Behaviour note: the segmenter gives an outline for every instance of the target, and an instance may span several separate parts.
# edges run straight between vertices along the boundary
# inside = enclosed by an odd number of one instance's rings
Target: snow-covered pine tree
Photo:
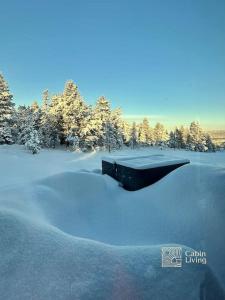
[[[78,151],[80,151],[80,142],[78,137],[72,134],[69,134],[66,138],[66,140],[65,140],[68,146],[71,146],[73,150]]]
[[[37,153],[40,149],[40,139],[38,131],[36,128],[35,118],[35,114],[31,108],[23,106],[19,108],[20,112],[20,118],[18,121],[22,122],[20,124],[18,139],[17,142],[20,144],[25,145],[26,148],[33,151],[34,150],[31,149],[35,147],[31,144],[36,145],[37,149]],[[35,148],[34,151],[35,153]]]
[[[35,113],[39,111],[39,106],[37,101],[35,100],[34,100],[31,105],[31,108],[34,113]]]
[[[185,130],[184,126],[182,126],[179,128],[176,127],[174,132],[170,133],[169,142],[168,140],[168,145],[173,148],[184,149],[186,148],[187,137],[186,128]]]
[[[33,101],[30,107],[30,109],[31,111],[34,124],[34,128],[39,132],[41,125],[41,108],[39,106],[37,101]]]
[[[57,120],[55,120],[54,116],[50,113],[49,104],[49,95],[48,90],[47,90],[43,92],[42,97],[41,115],[40,119],[40,123],[39,134],[42,146],[44,147],[51,148],[55,148],[59,141],[58,131],[57,126],[58,128]]]
[[[139,127],[138,138],[139,142],[141,146],[147,146],[148,144],[147,140],[148,140],[149,123],[147,119],[145,117]]]
[[[122,127],[121,131],[122,129],[123,144],[127,146],[129,146],[129,144],[131,136],[131,125],[127,122],[123,120],[122,121]]]
[[[49,92],[48,90],[44,90],[42,94],[42,104],[41,108],[42,112],[48,112],[50,100]]]
[[[76,137],[80,142],[81,143],[82,143],[82,139],[84,135],[83,130],[85,130],[86,122],[89,112],[89,108],[81,96],[76,85],[75,85],[73,81],[68,81],[65,86],[64,92],[62,98],[62,111],[63,129],[64,137],[65,139],[70,136]]]
[[[173,149],[177,148],[177,144],[176,135],[174,131],[171,131],[169,135],[168,146],[171,148],[175,148]]]
[[[190,125],[189,133],[187,139],[187,148],[188,150],[197,151],[203,152],[207,150],[206,145],[206,141],[203,132],[202,128],[201,128],[199,123],[194,121]]]
[[[51,125],[49,121],[49,95],[48,90],[45,90],[42,94],[42,101],[40,117],[40,123],[39,134],[41,138],[41,142],[42,146],[47,147],[52,147],[50,146],[51,130]]]
[[[83,121],[83,126],[81,132],[80,144],[80,148],[83,152],[87,152],[98,149],[98,138],[97,129],[94,111],[91,106],[89,106],[87,112],[87,113]]]
[[[115,149],[121,149],[123,146],[123,129],[122,114],[122,110],[119,108],[117,108],[113,110],[110,115],[110,119],[109,122],[110,122],[112,127],[113,127],[115,143]]]
[[[14,143],[17,143],[18,133],[18,115],[17,110],[14,106],[12,114],[12,122],[11,131],[12,139]]]
[[[155,126],[154,131],[155,144],[158,146],[162,146],[166,145],[166,141],[168,140],[168,135],[163,125],[159,123],[158,122]]]
[[[121,148],[123,144],[123,135],[122,130],[123,124],[121,115],[122,113],[120,108],[116,108],[112,112],[109,101],[102,95],[97,101],[95,106],[93,109],[93,123],[92,121],[93,129],[93,136],[96,137],[97,147],[110,150],[117,149]],[[109,146],[109,141],[111,141],[111,146]]]
[[[143,146],[147,146],[152,145],[154,144],[154,140],[153,131],[150,127],[149,122],[147,118],[144,118],[142,122],[139,127],[139,143]]]
[[[110,152],[117,147],[117,143],[115,134],[115,130],[113,124],[109,121],[107,121],[105,125],[105,130],[104,147],[108,152]]]
[[[41,149],[40,145],[40,141],[38,132],[34,127],[34,126],[30,128],[30,131],[29,136],[25,144],[26,149],[27,149],[33,153],[31,154],[37,154],[40,150]]]
[[[111,110],[109,101],[103,96],[101,96],[97,101],[95,106],[93,110],[93,124],[92,122],[94,134],[97,138],[97,147],[104,148],[105,144],[106,136],[106,129],[107,129],[106,125],[109,120],[110,120]]]
[[[65,139],[63,129],[63,119],[62,114],[63,96],[61,95],[62,94],[52,95],[49,107],[49,114],[51,121],[55,138],[56,138],[56,144],[59,143],[63,144],[65,141]]]
[[[9,90],[8,84],[6,82],[2,74],[0,74],[0,144],[11,144],[14,142],[12,138],[12,134],[11,130],[12,126],[12,117],[14,104],[12,101],[13,96],[12,95]]]
[[[25,137],[27,129],[27,123],[29,116],[31,117],[32,112],[31,112],[30,108],[23,105],[24,106],[19,106],[16,112],[16,122],[17,136],[16,143],[23,145],[26,143]]]
[[[177,128],[176,127],[175,134],[177,142],[177,146],[176,147],[180,149],[185,149],[186,147],[186,141],[185,130],[184,126],[181,126],[179,129]]]
[[[213,142],[211,137],[209,133],[207,133],[203,136],[205,136],[205,143],[207,150],[205,151],[210,152],[215,152],[216,150],[216,146]]]
[[[137,127],[135,122],[134,121],[131,128],[130,139],[130,147],[133,149],[137,147],[138,145],[138,132]]]
[[[64,90],[62,97],[62,101],[61,105],[63,122],[63,131],[65,138],[71,135],[71,130],[73,126],[75,114],[74,108],[74,104],[80,96],[78,89],[74,82],[70,80],[66,82]]]

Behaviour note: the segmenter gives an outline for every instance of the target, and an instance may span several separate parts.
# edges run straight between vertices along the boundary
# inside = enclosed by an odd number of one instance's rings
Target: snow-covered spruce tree
[[[108,150],[108,152],[111,152],[113,150],[119,149],[122,147],[123,143],[122,134],[121,134],[119,129],[115,127],[115,125],[112,120],[106,121],[104,133],[105,134],[104,139],[104,149]]]
[[[138,130],[135,122],[133,122],[131,129],[130,137],[130,141],[129,144],[132,149],[136,148],[138,145]]]
[[[153,145],[154,143],[154,138],[153,131],[150,127],[149,122],[147,118],[144,118],[142,122],[139,127],[139,142],[142,146],[146,146]]]
[[[98,132],[98,125],[96,122],[94,110],[93,108],[89,106],[85,117],[83,121],[83,126],[81,131],[80,142],[80,149],[84,152],[88,152],[94,150],[96,150],[100,148],[98,145],[98,137],[99,139]]]
[[[71,146],[73,150],[78,151],[80,151],[80,143],[79,139],[76,135],[72,134],[69,134],[66,138],[65,142],[66,142],[68,146]]]
[[[40,122],[39,135],[41,136],[41,140],[42,146],[47,147],[52,147],[50,146],[51,130],[51,125],[49,121],[49,95],[48,90],[45,90],[42,94],[42,102],[40,118]]]
[[[34,125],[34,120],[33,113],[30,107],[23,106],[19,106],[17,112],[17,126],[18,134],[17,141],[16,141],[18,144],[25,145],[26,141],[28,140],[32,125],[33,127]]]
[[[36,128],[36,120],[35,118],[36,116],[33,110],[29,107],[21,107],[20,109],[21,113],[21,117],[20,121],[21,121],[20,125],[18,138],[17,142],[20,144],[25,145],[25,148],[29,150],[34,154],[39,152],[41,144],[38,130]]]
[[[49,104],[50,100],[48,90],[47,90],[43,92],[42,99],[41,113],[40,120],[39,137],[40,135],[41,145],[44,147],[51,148],[55,148],[58,143],[59,143],[58,126],[57,121],[58,120],[53,117],[55,116],[50,113]]]
[[[56,144],[60,143],[61,144],[65,143],[65,138],[63,130],[63,123],[62,110],[63,96],[61,95],[62,94],[52,95],[49,107],[49,114],[51,121],[53,129],[55,140],[56,138]]]
[[[205,143],[207,150],[205,151],[210,152],[215,152],[216,150],[216,146],[213,142],[211,137],[210,134],[206,133],[207,134],[204,134],[205,139]]]
[[[92,124],[93,128],[93,136],[96,137],[97,147],[104,149],[110,149],[110,151],[114,149],[120,149],[123,144],[123,136],[122,129],[123,125],[121,115],[121,109],[118,108],[112,111],[111,112],[110,102],[103,96],[98,99],[96,104],[93,110],[93,120]],[[111,146],[109,146],[109,141],[111,141]]]
[[[33,153],[31,154],[37,154],[40,150],[41,148],[40,143],[41,145],[38,132],[34,127],[34,126],[29,129],[31,129],[29,135],[29,136],[25,144],[26,149],[27,149]]]
[[[37,101],[35,99],[31,104],[31,108],[33,112],[38,112],[39,110],[39,106]]]
[[[115,145],[114,149],[121,149],[123,146],[123,127],[122,116],[122,112],[120,108],[117,108],[112,111],[111,110],[110,118],[109,122],[110,122],[112,127],[113,127],[115,141]]]
[[[97,101],[95,106],[93,110],[93,127],[94,133],[97,138],[97,147],[104,148],[105,144],[106,134],[106,123],[109,121],[111,112],[110,104],[108,100],[103,96],[101,96]]]
[[[13,96],[12,95],[9,90],[8,84],[6,82],[2,74],[0,74],[0,144],[12,144],[13,142],[11,128],[12,130],[12,117],[14,104],[12,101]]]
[[[34,154],[39,152],[41,147],[40,148],[41,144],[38,131],[35,127],[35,114],[31,108],[23,106],[19,106],[17,112],[17,126],[18,134],[17,143],[20,144],[25,145],[25,148],[32,152]]]
[[[23,136],[25,133],[26,123],[27,117],[28,119],[28,114],[31,113],[30,108],[25,106],[26,105],[21,105],[23,106],[19,106],[16,111],[16,118],[15,116],[16,121],[15,123],[16,129],[17,135],[16,133],[16,138],[15,142],[18,144],[24,145],[25,143]]]
[[[182,149],[186,149],[187,135],[187,130],[182,126],[179,128],[175,127],[174,133],[172,130],[170,133],[168,143],[167,143],[169,147],[174,148]]]
[[[129,146],[129,144],[131,137],[131,125],[127,122],[123,120],[122,119],[122,124],[121,128],[122,132],[123,144],[127,146]]]
[[[48,112],[50,101],[49,91],[48,90],[44,90],[42,94],[42,102],[41,111],[44,112]]]
[[[174,131],[171,131],[169,135],[168,146],[171,148],[177,149],[175,148],[177,148],[177,144],[176,135]]]
[[[77,87],[73,81],[68,81],[65,86],[64,92],[62,98],[62,115],[63,129],[64,139],[66,140],[67,137],[72,136],[79,140],[80,143],[82,143],[82,139],[84,135],[83,129],[85,131],[86,121],[89,114],[89,107],[82,98],[79,92]]]
[[[31,105],[30,109],[31,109],[32,114],[34,123],[34,127],[38,132],[41,126],[41,109],[38,104],[37,101],[34,101]]]
[[[154,130],[154,134],[155,144],[157,146],[162,146],[166,145],[166,143],[168,139],[168,135],[163,125],[159,123],[158,122],[155,126]]]
[[[67,81],[65,85],[65,86],[61,101],[61,105],[63,124],[63,131],[65,139],[71,134],[71,129],[74,128],[74,122],[75,112],[74,105],[77,100],[80,99],[80,95],[77,87],[74,83],[73,81]]]
[[[110,152],[114,149],[116,149],[117,143],[116,139],[115,132],[113,125],[110,121],[107,121],[105,125],[105,131],[104,148],[109,152]]]
[[[58,131],[58,125],[56,121],[52,115],[48,113],[47,114],[44,119],[42,119],[40,128],[38,132],[39,132],[40,139],[41,141],[41,145],[44,147],[51,148],[55,148],[60,142]]]
[[[176,145],[177,143],[176,148],[182,149],[185,149],[186,147],[186,134],[185,129],[182,125],[179,129],[177,128],[175,129],[176,143]]]
[[[189,133],[187,139],[187,149],[189,150],[203,152],[207,151],[206,142],[203,131],[198,122],[192,122],[190,125]]]
[[[12,115],[12,122],[11,131],[12,139],[14,143],[17,143],[18,135],[19,134],[18,127],[19,123],[18,122],[18,113],[16,108],[14,107]]]

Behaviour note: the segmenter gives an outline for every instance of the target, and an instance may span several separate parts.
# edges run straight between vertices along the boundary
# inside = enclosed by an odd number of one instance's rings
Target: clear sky
[[[114,106],[121,106],[128,120],[138,120],[144,116],[149,116],[153,123],[160,121],[169,127],[182,123],[186,124],[192,120],[199,120],[204,128],[225,129],[225,0],[219,0],[101,0],[8,0],[1,1],[0,12],[0,70],[6,78],[14,95],[14,99],[17,104],[27,104],[34,100],[39,100],[43,90],[48,88],[52,93],[62,91],[65,80],[74,79],[84,97],[91,105],[100,94],[108,97]]]

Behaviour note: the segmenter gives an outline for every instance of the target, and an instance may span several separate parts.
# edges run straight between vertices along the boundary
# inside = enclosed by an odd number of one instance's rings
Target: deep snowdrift
[[[218,277],[220,284],[225,282],[225,267],[223,263],[225,244],[223,233],[225,222],[224,214],[225,210],[224,195],[225,170],[220,155],[218,164],[211,165],[210,160],[203,156],[196,162],[176,170],[152,186],[135,192],[128,192],[119,187],[117,183],[109,177],[100,175],[96,172],[72,171],[78,169],[91,169],[99,167],[100,156],[73,154],[50,151],[42,154],[38,159],[25,153],[21,158],[15,153],[13,158],[17,167],[8,182],[4,177],[0,193],[0,294],[2,299],[131,299],[152,299],[157,300],[188,299],[225,299],[213,273]],[[185,265],[181,268],[161,268],[161,244],[183,244],[194,249],[207,251],[208,265]],[[12,158],[12,153],[7,153],[5,147],[0,162],[6,166]],[[25,165],[21,168],[23,160],[26,154],[33,165]],[[22,182],[23,177],[18,181],[19,173],[24,177],[24,185],[14,183]],[[65,160],[57,161],[60,157]],[[42,169],[43,175],[37,166]]]
[[[80,239],[65,234],[54,227],[38,222],[34,222],[18,213],[2,210],[0,216],[1,239],[0,250],[1,255],[0,268],[0,290],[2,299],[24,300],[37,299],[82,299],[86,300],[91,299],[158,299],[162,300],[189,299],[195,300],[200,299],[220,300],[224,298],[223,292],[207,266],[184,265],[181,269],[161,269],[160,246],[138,247],[119,247],[111,246],[85,239]]]

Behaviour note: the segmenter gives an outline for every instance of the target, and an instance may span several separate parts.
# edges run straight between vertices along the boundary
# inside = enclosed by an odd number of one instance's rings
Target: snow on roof
[[[153,154],[155,155],[141,156],[113,156],[103,157],[102,160],[112,163],[120,164],[120,165],[132,168],[139,169],[146,169],[177,164],[184,163],[190,163],[190,160],[162,154]]]

